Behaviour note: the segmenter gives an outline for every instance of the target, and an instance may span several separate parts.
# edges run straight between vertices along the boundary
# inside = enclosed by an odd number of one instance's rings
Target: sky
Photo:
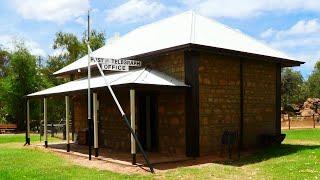
[[[52,49],[53,42],[56,32],[60,31],[73,33],[80,37],[86,29],[86,19],[88,8],[91,12],[91,27],[100,31],[104,31],[107,39],[118,33],[122,35],[140,26],[177,14],[190,10],[194,10],[198,14],[211,18],[251,36],[269,45],[274,48],[282,51],[295,59],[307,62],[300,67],[295,69],[300,71],[305,78],[309,76],[313,69],[315,62],[320,59],[320,0],[209,0],[94,0],[0,0],[0,47],[11,50],[13,47],[12,42],[18,40],[23,40],[27,46],[34,55],[46,56],[61,53]]]

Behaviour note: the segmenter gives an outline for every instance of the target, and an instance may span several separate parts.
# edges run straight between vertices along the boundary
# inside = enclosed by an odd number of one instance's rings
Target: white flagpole
[[[94,57],[93,58],[95,59],[94,64],[98,67],[99,71],[105,82],[117,106],[122,116],[122,117],[131,133],[131,134],[134,138],[136,141],[139,148],[142,153],[145,160],[149,167],[151,172],[154,173],[154,171],[153,167],[150,162],[136,134],[135,135],[135,131],[132,129],[130,124],[121,106],[112,89],[110,84],[105,76],[103,71],[99,64]],[[91,53],[92,51],[89,44],[87,42],[88,49]]]
[[[91,160],[91,142],[91,119],[92,121],[91,114],[91,89],[90,85],[91,73],[90,61],[91,61],[90,55],[90,51],[88,48],[88,98],[88,111],[87,109],[88,117],[87,123],[88,125],[88,139],[87,139],[89,150],[89,160]],[[88,27],[87,41],[88,45],[90,41],[90,12],[88,9]]]

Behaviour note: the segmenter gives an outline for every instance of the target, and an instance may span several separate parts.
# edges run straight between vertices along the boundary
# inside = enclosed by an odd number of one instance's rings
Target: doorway
[[[158,125],[157,116],[157,99],[155,94],[149,93],[144,93],[139,96],[139,125],[138,132],[139,136],[142,146],[146,151],[153,152],[157,151],[158,145],[158,134],[157,130]]]

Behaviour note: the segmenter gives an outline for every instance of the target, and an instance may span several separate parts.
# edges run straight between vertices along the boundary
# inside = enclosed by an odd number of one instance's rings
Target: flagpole
[[[97,66],[100,73],[103,78],[106,85],[108,89],[120,112],[123,119],[134,139],[135,139],[139,149],[141,151],[144,158],[151,172],[154,173],[154,171],[153,167],[148,158],[148,157],[141,144],[138,137],[135,132],[132,128],[130,123],[120,104],[112,89],[110,84],[107,79],[102,69],[97,61],[98,60],[94,57],[93,56],[94,62],[93,60],[95,66]],[[89,44],[87,44],[88,48],[88,49],[91,53],[92,51]]]
[[[90,60],[91,62],[90,54],[90,50],[88,49],[88,83],[88,106],[87,104],[88,108],[87,112],[88,114],[88,118],[87,122],[88,126],[88,135],[87,139],[89,151],[89,160],[91,160],[92,150],[91,144],[92,146],[91,139],[91,123],[92,119],[91,112],[91,88],[90,83],[91,73]],[[88,10],[88,16],[87,35],[87,42],[89,45],[90,39],[90,10]]]

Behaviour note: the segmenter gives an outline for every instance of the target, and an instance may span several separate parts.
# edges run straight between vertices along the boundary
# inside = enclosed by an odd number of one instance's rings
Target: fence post
[[[316,124],[315,121],[315,114],[313,114],[313,127],[314,129]]]
[[[51,137],[54,137],[54,125],[55,124],[51,123]]]
[[[289,127],[289,131],[291,128],[291,124],[290,115],[288,113],[288,117],[289,125],[288,123]]]
[[[66,140],[66,125],[64,123],[63,128],[63,140]]]

